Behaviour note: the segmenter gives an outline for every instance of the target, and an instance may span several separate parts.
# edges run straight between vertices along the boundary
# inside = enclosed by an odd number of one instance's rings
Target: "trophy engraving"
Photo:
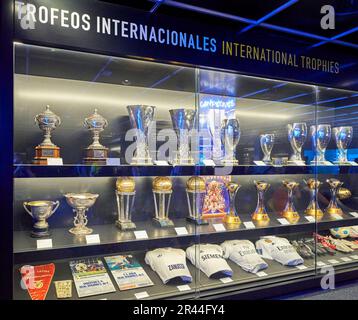
[[[310,162],[313,164],[323,165],[327,162],[325,158],[325,152],[331,138],[331,126],[327,124],[321,124],[319,125],[314,125],[310,127],[311,135],[312,139],[312,143],[315,155],[314,159]]]
[[[260,144],[262,151],[264,155],[262,161],[267,164],[272,164],[271,155],[271,154],[274,144],[275,139],[274,134],[263,134],[261,135],[260,136]]]
[[[156,177],[153,181],[152,185],[153,189],[152,191],[153,193],[155,208],[155,215],[154,222],[160,227],[174,227],[173,221],[169,219],[169,211],[172,192],[172,180],[168,177]]]
[[[342,127],[337,127],[333,128],[333,133],[338,150],[338,157],[335,163],[341,165],[350,164],[347,157],[347,149],[351,142],[353,137],[353,127],[349,126],[344,126]]]
[[[236,148],[239,142],[241,134],[239,121],[236,119],[223,119],[221,126],[221,141],[224,146],[224,158],[221,162],[225,164],[232,164],[230,165],[238,164],[235,153],[236,153]]]
[[[189,217],[187,218],[189,222],[192,222],[198,225],[208,224],[208,222],[202,218],[202,213],[206,191],[206,186],[205,181],[202,177],[193,176],[187,180],[186,187],[186,192],[189,211]]]
[[[241,221],[238,215],[235,205],[235,201],[237,193],[241,186],[239,184],[232,182],[230,182],[226,185],[229,192],[230,203],[230,207],[229,212],[225,217],[224,221],[228,224],[230,224],[237,225],[241,223]]]
[[[252,215],[252,220],[259,222],[264,225],[268,223],[270,219],[266,211],[266,210],[264,202],[264,195],[270,186],[270,184],[264,181],[254,181],[257,191],[258,199],[256,208],[253,214]]]
[[[285,187],[287,188],[288,194],[288,199],[285,207],[282,213],[282,216],[292,223],[296,223],[299,221],[300,217],[298,213],[295,208],[293,200],[293,193],[294,189],[298,187],[300,183],[293,181],[286,181],[286,180],[282,182]]]
[[[191,153],[191,150],[189,146],[190,140],[190,133],[194,126],[196,118],[196,111],[189,109],[173,109],[169,110],[171,117],[172,123],[178,139],[178,148],[176,156],[173,160],[173,164],[182,165],[192,165],[195,163]]]
[[[337,179],[331,178],[326,180],[330,187],[331,198],[329,203],[326,209],[325,208],[325,213],[332,215],[336,214],[341,215],[343,214],[343,210],[338,206],[337,199],[337,194],[338,190],[343,184],[344,183],[340,181]]]
[[[136,225],[131,221],[131,213],[134,203],[136,190],[135,192],[135,182],[134,178],[130,177],[122,177],[117,179],[116,184],[116,194],[118,213],[118,219],[116,222],[117,227],[121,230],[125,231],[132,230],[136,229]]]
[[[316,218],[316,220],[320,220],[323,216],[323,212],[320,208],[318,202],[317,196],[320,185],[321,186],[322,182],[312,178],[309,179],[304,181],[308,187],[309,188],[310,196],[310,201],[308,206],[305,211],[305,214]]]
[[[37,238],[46,237],[50,235],[49,229],[49,225],[46,220],[53,215],[53,213],[57,210],[59,205],[59,201],[51,201],[40,200],[36,201],[24,202],[23,205],[24,209],[26,210],[35,221],[32,229],[31,236]]]
[[[107,120],[99,114],[97,109],[95,109],[93,114],[84,120],[84,125],[93,135],[93,141],[91,145],[86,148],[86,156],[84,159],[84,163],[89,164],[106,164],[106,160],[108,157],[108,148],[104,147],[99,141],[99,135],[105,128],[108,124]]]
[[[150,155],[148,144],[148,132],[154,118],[155,108],[154,106],[142,105],[132,105],[127,107],[132,128],[137,129],[136,141],[137,145],[135,154],[132,160],[132,165],[149,165],[153,163],[152,159]]]
[[[42,143],[35,147],[35,154],[34,163],[40,165],[47,165],[47,158],[60,158],[60,148],[54,144],[51,140],[51,135],[52,131],[56,129],[61,124],[61,120],[59,116],[52,112],[49,105],[47,105],[45,111],[39,114],[34,117],[35,122],[44,133],[44,139]]]
[[[92,233],[93,231],[92,229],[87,227],[88,219],[86,213],[89,209],[89,208],[93,206],[97,199],[99,195],[98,194],[84,193],[69,193],[64,195],[66,199],[68,204],[72,207],[75,214],[74,221],[74,227],[69,230],[69,232],[75,235],[87,235]]]
[[[307,137],[307,127],[306,123],[293,123],[292,125],[288,123],[288,139],[293,150],[293,153],[290,158],[288,163],[290,164],[294,164],[303,165],[305,164],[303,160],[302,161],[301,151]]]

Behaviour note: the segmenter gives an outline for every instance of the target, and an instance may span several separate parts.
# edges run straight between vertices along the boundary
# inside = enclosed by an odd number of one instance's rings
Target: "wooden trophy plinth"
[[[60,158],[60,148],[56,146],[37,146],[35,149],[35,157],[33,161],[34,164],[41,165],[47,165],[47,159],[50,158]]]
[[[91,148],[87,148],[86,151],[86,157],[84,158],[84,162],[85,164],[98,165],[104,165],[107,163],[108,153],[108,148],[97,148],[99,149]]]

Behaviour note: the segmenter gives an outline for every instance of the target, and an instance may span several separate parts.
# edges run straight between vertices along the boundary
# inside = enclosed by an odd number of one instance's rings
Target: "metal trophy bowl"
[[[108,125],[108,121],[104,117],[99,114],[97,109],[95,109],[93,114],[84,120],[84,127],[88,129],[92,133],[93,137],[93,143],[86,148],[86,156],[84,159],[84,164],[99,164],[103,165],[106,164],[106,160],[108,157],[108,148],[104,147],[99,141],[99,135]]]
[[[31,236],[37,238],[46,237],[50,235],[49,229],[49,225],[46,220],[57,210],[59,205],[59,201],[36,200],[38,201],[23,202],[23,207],[30,215],[35,221],[31,234]]]
[[[239,121],[236,119],[225,119],[222,121],[220,133],[221,137],[221,141],[225,148],[224,149],[225,151],[224,158],[222,161],[223,164],[228,164],[232,165],[234,164],[238,164],[238,162],[235,155],[237,146],[239,142],[241,134]]]
[[[312,143],[315,155],[314,159],[310,163],[315,164],[323,165],[327,162],[325,158],[325,152],[331,138],[331,126],[327,124],[322,124],[318,125],[314,125],[310,127],[310,130],[312,139]]]
[[[347,149],[351,142],[353,137],[353,127],[351,126],[344,126],[340,127],[334,127],[333,129],[333,133],[334,137],[338,150],[338,157],[336,161],[334,163],[343,165],[346,164],[350,164],[347,157]]]
[[[194,176],[187,180],[186,187],[186,192],[189,211],[189,217],[187,217],[187,220],[194,223],[198,225],[205,225],[209,223],[202,218],[202,213],[205,195],[206,193],[206,185],[205,181],[202,177]]]
[[[224,221],[228,224],[233,225],[237,225],[241,224],[241,221],[237,213],[237,211],[235,205],[235,201],[237,193],[241,186],[238,184],[233,182],[229,182],[226,186],[229,192],[230,206],[228,214],[225,216]]]
[[[196,118],[196,111],[191,109],[173,109],[169,110],[171,117],[172,123],[178,139],[178,148],[176,156],[173,160],[173,164],[180,165],[192,165],[195,163],[191,153],[190,146],[190,133],[194,126]]]
[[[294,124],[289,124],[287,125],[288,129],[288,139],[293,150],[293,153],[290,158],[288,162],[290,164],[294,164],[303,165],[306,163],[302,160],[301,151],[303,146],[306,140],[307,136],[307,127],[306,123],[292,123]]]
[[[285,207],[281,214],[285,218],[291,223],[296,223],[300,220],[300,216],[295,208],[293,200],[293,192],[299,185],[299,183],[294,181],[288,181],[284,180],[283,182],[282,180],[283,185],[287,188],[288,194],[288,199]]]
[[[153,189],[153,195],[155,207],[155,214],[154,223],[160,227],[174,227],[173,221],[169,217],[169,211],[172,192],[172,180],[168,177],[156,177],[153,181],[152,185]]]
[[[262,161],[267,164],[272,164],[271,155],[272,150],[274,145],[275,138],[274,134],[263,134],[261,135],[260,136],[260,144],[262,151],[264,155]]]
[[[304,213],[307,215],[315,217],[316,220],[320,220],[323,216],[323,212],[320,208],[318,202],[317,196],[320,185],[321,186],[322,182],[312,178],[309,179],[304,181],[308,187],[310,192],[310,200],[309,204]]]
[[[127,231],[136,229],[136,225],[131,221],[131,213],[134,203],[136,191],[135,190],[135,182],[134,178],[130,177],[119,177],[116,182],[116,194],[118,214],[118,220],[115,222],[118,228],[123,231]]]
[[[84,193],[69,193],[64,195],[66,199],[68,204],[72,207],[75,213],[74,222],[74,227],[69,230],[69,232],[75,235],[87,235],[92,233],[93,231],[92,229],[87,227],[88,219],[86,213],[90,207],[92,207],[96,201],[99,195],[98,194]]]
[[[338,190],[343,184],[344,183],[340,181],[337,179],[331,178],[326,180],[330,187],[331,198],[329,203],[326,209],[325,208],[325,213],[329,214],[330,215],[343,215],[343,210],[338,206],[337,199],[337,194]]]
[[[127,107],[129,115],[130,121],[132,128],[137,129],[136,141],[137,145],[135,154],[132,160],[132,165],[149,165],[153,163],[153,161],[150,155],[148,144],[148,132],[151,125],[154,119],[155,110],[156,106],[140,105],[131,105]]]
[[[44,133],[44,139],[42,143],[38,145],[35,149],[35,154],[34,163],[41,165],[47,165],[47,158],[60,158],[60,148],[54,144],[51,140],[51,135],[52,131],[56,129],[61,124],[61,120],[59,116],[52,112],[49,105],[47,105],[45,111],[39,114],[34,117],[35,122]]]
[[[265,192],[269,189],[270,185],[270,184],[264,181],[254,181],[257,190],[258,198],[257,205],[255,210],[252,215],[252,220],[257,222],[261,225],[264,226],[268,224],[270,220],[270,219],[266,211],[265,205],[264,202],[264,196]]]

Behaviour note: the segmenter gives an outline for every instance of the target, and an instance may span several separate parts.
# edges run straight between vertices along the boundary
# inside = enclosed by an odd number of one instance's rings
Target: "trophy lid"
[[[206,190],[206,185],[205,181],[202,177],[194,176],[187,180],[186,186],[188,191],[197,192],[205,192]]]
[[[50,106],[48,105],[46,105],[46,107],[44,111],[40,113],[35,116],[35,120],[38,125],[43,126],[56,127],[60,125],[61,123],[60,117],[50,110]]]
[[[153,191],[160,192],[168,192],[172,191],[172,182],[170,178],[168,177],[156,177],[153,181],[152,183]]]
[[[96,107],[93,114],[86,118],[85,118],[84,122],[84,126],[88,129],[98,129],[103,130],[108,125],[108,121],[101,115],[98,113],[98,109]]]
[[[135,181],[133,177],[119,177],[116,182],[116,190],[119,192],[125,192],[130,193],[135,192]]]

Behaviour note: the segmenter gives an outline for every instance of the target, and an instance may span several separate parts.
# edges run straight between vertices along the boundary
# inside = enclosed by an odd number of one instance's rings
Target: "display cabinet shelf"
[[[149,249],[159,247],[165,240],[165,246],[177,246],[179,237],[181,245],[199,242],[199,234],[200,236],[200,243],[208,243],[233,239],[258,238],[262,236],[281,234],[287,234],[304,233],[311,234],[316,231],[315,223],[307,220],[301,212],[301,220],[295,224],[282,224],[277,220],[282,216],[273,213],[269,214],[271,219],[267,226],[260,226],[256,223],[254,228],[246,228],[244,223],[241,224],[237,227],[232,227],[223,223],[221,219],[211,219],[208,225],[197,226],[187,222],[186,219],[173,219],[175,227],[185,227],[187,231],[187,235],[177,235],[175,228],[158,228],[154,224],[146,222],[137,222],[137,230],[146,230],[149,239],[137,239],[132,231],[123,232],[119,231],[115,225],[111,224],[92,226],[93,230],[93,234],[99,234],[101,242],[97,244],[87,244],[85,237],[76,237],[69,233],[67,228],[57,228],[52,230],[51,236],[53,247],[49,249],[37,249],[37,239],[31,238],[28,231],[18,231],[14,232],[14,258],[17,263],[29,262],[53,258],[54,259],[59,256],[64,257],[79,256],[102,253],[110,254],[117,252],[141,250],[144,246]],[[336,220],[325,215],[318,225],[318,231],[335,227],[350,226],[348,225],[358,224],[358,219],[348,214],[344,214],[340,220]],[[251,214],[240,215],[242,222],[251,222]],[[218,225],[223,224],[226,230],[216,231],[214,224]]]
[[[95,166],[87,165],[76,165],[48,166],[38,165],[16,164],[14,167],[14,178],[59,177],[106,177],[129,176],[180,176],[201,175],[205,176],[220,175],[275,175],[288,174],[292,175],[311,174],[358,174],[358,166],[340,166],[336,165],[328,166],[270,166],[240,165],[226,168],[210,166],[162,166],[158,165],[148,166],[138,166],[122,165],[118,166],[102,165]]]

